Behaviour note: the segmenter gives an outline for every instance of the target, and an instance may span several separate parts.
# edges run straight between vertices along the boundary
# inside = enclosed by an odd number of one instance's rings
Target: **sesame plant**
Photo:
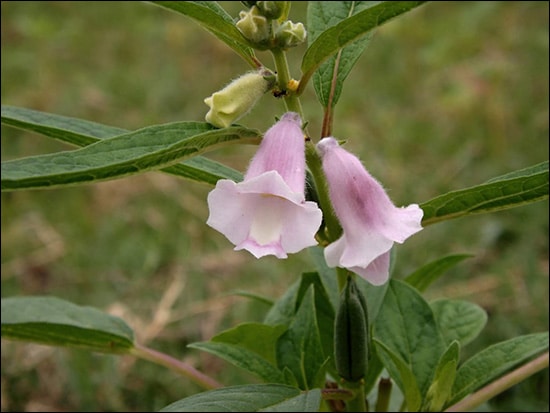
[[[388,411],[398,406],[400,411],[469,411],[548,366],[549,333],[536,331],[488,346],[465,360],[460,351],[481,333],[489,317],[483,308],[469,301],[453,299],[426,300],[424,291],[467,255],[449,255],[427,263],[409,274],[396,276],[392,270],[398,257],[392,247],[444,221],[519,207],[548,198],[548,161],[532,165],[426,200],[411,199],[408,205],[395,205],[383,186],[384,176],[372,176],[365,161],[350,151],[346,142],[359,137],[333,136],[334,113],[347,76],[369,43],[376,28],[426,3],[413,1],[307,2],[307,22],[293,22],[291,1],[242,1],[239,16],[231,16],[220,3],[208,1],[154,1],[149,3],[183,15],[181,19],[195,22],[243,59],[246,70],[203,101],[205,118],[154,125],[131,131],[86,120],[2,104],[2,125],[32,131],[76,146],[73,150],[2,161],[2,191],[27,191],[88,184],[156,171],[212,186],[204,205],[210,211],[205,226],[224,235],[235,250],[244,250],[259,260],[268,255],[283,260],[291,254],[311,254],[316,268],[304,268],[282,296],[275,297],[262,322],[243,322],[202,341],[187,345],[194,351],[209,353],[256,377],[254,384],[224,384],[192,365],[182,362],[179,354],[167,354],[140,343],[124,319],[56,296],[15,296],[2,298],[2,338],[55,346],[80,348],[99,353],[133,356],[177,372],[198,384],[204,391],[172,402],[160,411]],[[257,149],[244,172],[208,157],[208,153],[232,145],[257,145]],[[248,113],[269,94],[272,126],[263,132],[245,125]],[[321,136],[312,136],[309,114],[322,109]],[[303,92],[312,87],[318,102],[310,109],[302,110]],[[290,66],[288,55],[306,44],[299,68]]]

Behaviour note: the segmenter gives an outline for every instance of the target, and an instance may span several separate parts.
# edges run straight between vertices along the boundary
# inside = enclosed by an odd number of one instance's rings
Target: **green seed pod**
[[[368,322],[365,299],[352,278],[348,276],[345,288],[341,294],[340,303],[335,320],[334,342],[335,360],[336,368],[339,375],[344,379],[351,382],[356,382],[364,377],[367,366],[369,337],[368,336]]]

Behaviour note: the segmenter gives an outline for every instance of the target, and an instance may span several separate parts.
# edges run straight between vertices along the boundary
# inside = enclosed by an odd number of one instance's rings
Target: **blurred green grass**
[[[360,156],[371,173],[383,182],[396,204],[420,203],[445,192],[474,185],[498,175],[548,160],[548,2],[430,2],[380,28],[347,80],[335,114],[334,135]],[[234,252],[224,237],[206,226],[206,195],[211,188],[159,173],[72,188],[2,194],[2,296],[50,294],[122,316],[150,346],[189,361],[228,385],[256,380],[220,360],[185,348],[186,343],[205,339],[242,321],[260,321],[268,308],[264,304],[227,294],[238,288],[277,299],[302,271],[314,269],[306,251],[282,261],[269,257],[258,261],[246,252]],[[1,2],[1,103],[26,107],[130,129],[179,120],[203,120],[207,109],[203,99],[249,68],[223,44],[187,18],[143,2]],[[489,312],[489,323],[480,337],[462,351],[464,357],[490,344],[524,334],[548,330],[548,201],[511,210],[432,225],[397,248],[396,277],[403,277],[421,265],[447,254],[470,253],[474,256],[457,266],[427,292],[428,298],[459,298],[474,301]],[[2,411],[155,411],[173,401],[201,390],[188,380],[147,362],[2,341]],[[548,411],[548,374],[545,370],[482,407],[488,411]],[[71,148],[35,134],[2,127],[1,153],[4,160]],[[285,109],[268,94],[242,123],[265,131]],[[255,148],[246,146],[217,151],[208,155],[243,171]],[[322,112],[310,85],[302,100],[313,138],[319,135]],[[299,77],[299,64],[305,45],[289,52],[292,75]],[[294,2],[291,20],[305,22],[305,2]],[[237,17],[241,2],[222,2],[224,8]],[[266,65],[273,67],[269,54],[257,54]]]

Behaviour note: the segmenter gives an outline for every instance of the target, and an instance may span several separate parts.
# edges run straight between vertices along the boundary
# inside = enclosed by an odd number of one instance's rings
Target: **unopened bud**
[[[247,39],[256,45],[261,46],[269,42],[270,36],[270,23],[260,11],[257,6],[253,6],[247,11],[241,11],[239,14],[240,19],[236,24],[237,27],[246,39]]]
[[[286,19],[290,8],[290,1],[257,1],[256,5],[264,16],[269,19],[275,20],[281,18]]]
[[[276,42],[281,48],[285,49],[296,46],[302,43],[306,40],[307,34],[305,27],[302,23],[294,23],[290,20],[286,20],[276,31],[275,36]]]
[[[203,101],[211,108],[206,115],[205,120],[215,126],[221,128],[230,126],[231,124],[245,115],[254,107],[263,94],[272,88],[275,82],[275,74],[264,68],[256,71],[249,72],[234,80],[220,91],[216,92]]]

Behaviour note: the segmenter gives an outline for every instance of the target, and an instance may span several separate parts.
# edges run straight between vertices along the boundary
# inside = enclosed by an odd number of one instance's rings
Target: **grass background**
[[[260,321],[268,306],[229,293],[235,289],[245,290],[277,299],[302,271],[314,269],[307,251],[280,261],[270,256],[258,261],[246,252],[235,252],[225,238],[204,224],[208,213],[205,199],[210,187],[156,172],[135,177],[64,189],[2,193],[2,296],[52,294],[82,305],[90,305],[123,317],[135,330],[139,341],[191,363],[226,384],[247,383],[256,380],[221,360],[184,347],[244,321]],[[334,136],[348,141],[347,148],[359,155],[372,174],[382,181],[397,205],[422,202],[451,190],[464,188],[548,159],[548,2],[431,2],[381,27],[347,80],[335,113]],[[184,16],[141,2],[15,2],[1,2],[1,102],[131,129],[178,120],[203,120],[207,109],[203,99],[249,68],[221,42]],[[444,297],[470,300],[482,306],[490,316],[482,335],[462,351],[465,357],[493,343],[525,334],[548,330],[548,200],[512,210],[449,221],[428,227],[399,247],[395,277],[402,278],[421,265],[448,254],[469,253],[474,256],[451,270],[426,293],[428,299]],[[160,367],[135,359],[2,341],[1,385],[1,411],[152,411],[201,390],[192,382]],[[548,411],[548,369],[521,383],[480,408],[484,411]],[[67,145],[30,133],[2,126],[1,147],[2,160],[69,149]],[[285,109],[268,94],[241,123],[265,131]],[[215,151],[208,155],[243,171],[256,147],[243,146]],[[310,84],[301,101],[315,140],[320,132],[322,112]],[[304,45],[289,51],[291,73],[297,78]],[[293,2],[291,20],[305,22],[306,2]],[[231,15],[237,17],[241,2],[221,2]],[[257,53],[264,64],[273,67],[269,54]]]

